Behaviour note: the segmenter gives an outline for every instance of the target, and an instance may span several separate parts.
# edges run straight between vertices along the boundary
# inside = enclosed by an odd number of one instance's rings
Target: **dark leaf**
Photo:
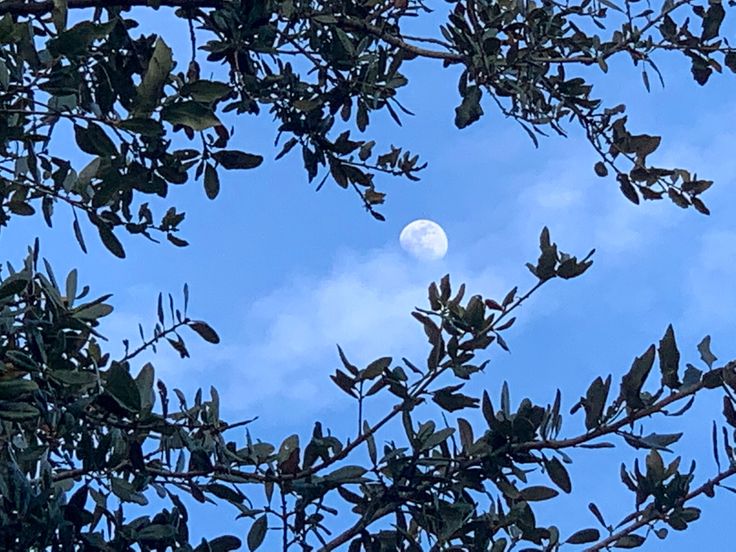
[[[248,548],[252,552],[258,549],[264,541],[267,529],[267,516],[264,514],[255,521],[248,532],[247,539]]]
[[[725,17],[725,11],[720,1],[711,3],[710,4],[702,23],[702,28],[701,41],[707,41],[713,39],[719,35],[721,25]]]
[[[645,543],[645,538],[639,535],[634,534],[631,534],[620,537],[613,545],[614,548],[624,548],[628,549],[632,548],[636,548],[640,546]]]
[[[562,490],[566,493],[570,493],[572,489],[571,481],[567,470],[561,462],[555,457],[554,457],[544,463],[551,480]]]
[[[136,91],[136,98],[134,102],[132,111],[136,117],[148,118],[159,103],[160,99],[163,94],[163,87],[167,80],[174,66],[172,51],[166,44],[162,38],[157,37],[146,71]]]
[[[202,321],[195,321],[197,320],[189,322],[189,327],[199,335],[206,341],[213,344],[217,344],[220,342],[220,338],[214,329],[206,323]]]
[[[600,537],[600,533],[598,529],[592,528],[587,529],[583,529],[578,531],[568,538],[565,542],[568,544],[582,544],[589,543],[597,541]]]
[[[263,161],[263,157],[259,155],[244,152],[236,150],[222,150],[213,154],[213,158],[225,168],[229,170],[236,169],[251,169],[259,166]]]
[[[558,491],[549,487],[541,486],[532,486],[521,490],[520,493],[521,498],[526,501],[542,501],[551,499],[559,495]]]
[[[680,357],[680,354],[676,344],[674,332],[672,325],[669,325],[664,336],[660,341],[658,350],[660,365],[660,370],[662,374],[662,384],[672,389],[677,389],[680,385],[678,374]]]
[[[242,545],[241,539],[231,535],[226,535],[215,538],[208,543],[210,552],[229,552],[240,549]]]
[[[204,186],[206,194],[209,199],[213,199],[217,197],[220,189],[220,183],[218,174],[214,166],[209,163],[206,163],[204,171]]]
[[[635,358],[631,368],[627,374],[622,378],[621,389],[621,395],[630,409],[642,408],[644,405],[641,398],[641,394],[642,388],[650,372],[654,362],[655,352],[655,348],[652,344],[642,356]]]
[[[163,108],[161,112],[161,118],[173,125],[180,125],[188,127],[195,131],[200,131],[220,125],[221,123],[211,108],[195,101],[183,101],[170,104]]]
[[[112,230],[104,222],[100,221],[100,223],[96,225],[101,240],[107,249],[114,255],[119,258],[125,258],[126,255],[121,242],[119,240],[114,234]]]
[[[455,110],[455,125],[461,129],[470,125],[480,119],[484,112],[480,104],[482,96],[482,92],[479,86],[469,86],[466,91],[461,103]]]
[[[712,368],[714,363],[717,359],[717,358],[711,351],[710,347],[711,339],[710,335],[706,335],[701,341],[698,345],[697,348],[700,354],[701,358],[706,364],[710,368]]]

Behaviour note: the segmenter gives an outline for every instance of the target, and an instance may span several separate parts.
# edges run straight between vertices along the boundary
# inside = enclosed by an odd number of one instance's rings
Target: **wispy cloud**
[[[305,414],[323,408],[330,408],[342,392],[333,386],[328,377],[339,364],[336,349],[338,343],[357,366],[364,365],[381,355],[410,356],[425,353],[426,339],[420,327],[409,314],[415,306],[426,306],[427,284],[450,270],[456,282],[466,281],[471,289],[485,293],[497,293],[506,287],[504,278],[487,270],[471,271],[465,268],[460,255],[435,263],[416,263],[391,245],[360,255],[347,251],[340,255],[326,275],[304,275],[293,278],[253,305],[245,317],[246,338],[241,349],[242,369],[230,369],[225,394],[237,399],[241,406],[266,406],[280,400],[289,402],[295,411]]]

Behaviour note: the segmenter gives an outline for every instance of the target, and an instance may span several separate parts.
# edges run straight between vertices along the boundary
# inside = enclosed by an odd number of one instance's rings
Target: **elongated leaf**
[[[568,544],[582,544],[589,543],[597,541],[600,537],[600,533],[598,529],[592,528],[584,529],[578,531],[569,537],[565,542]]]
[[[561,462],[556,458],[554,457],[544,463],[551,480],[562,490],[566,493],[570,493],[572,489],[571,481],[567,470]]]
[[[680,387],[678,372],[679,368],[680,354],[677,347],[673,327],[669,325],[664,336],[660,342],[658,351],[660,364],[660,370],[662,374],[662,384],[672,389],[676,389]]]
[[[134,115],[138,117],[149,117],[158,104],[163,93],[163,87],[171,72],[174,66],[172,51],[160,36],[156,40],[148,66],[144,75],[140,83],[137,88],[137,93],[133,108]]]
[[[701,341],[698,345],[697,348],[700,354],[702,360],[707,364],[709,368],[712,368],[714,363],[718,358],[712,353],[710,348],[711,340],[711,336],[707,334]]]
[[[224,168],[229,170],[236,169],[251,169],[259,166],[263,161],[263,157],[259,155],[244,152],[236,150],[223,150],[213,154],[213,158],[221,164]]]
[[[531,486],[520,491],[520,495],[523,500],[530,501],[542,501],[551,499],[559,495],[559,492],[554,489],[544,486]]]
[[[264,514],[255,521],[248,532],[247,541],[248,547],[251,552],[253,552],[259,548],[264,541],[267,529],[267,516]]]
[[[220,342],[220,338],[214,329],[205,322],[204,321],[192,321],[188,324],[190,328],[206,341],[213,344],[217,344]]]
[[[135,381],[128,371],[120,364],[114,363],[107,373],[105,390],[116,399],[119,404],[132,412],[138,412],[141,407],[141,399],[139,391]]]
[[[201,131],[221,124],[219,120],[211,108],[194,101],[184,101],[167,105],[162,111],[162,119],[172,124],[185,126],[197,131]]]
[[[652,344],[643,355],[635,359],[629,372],[623,377],[621,385],[621,395],[630,409],[636,409],[644,406],[641,397],[642,388],[650,372],[653,365],[655,354],[655,348]]]

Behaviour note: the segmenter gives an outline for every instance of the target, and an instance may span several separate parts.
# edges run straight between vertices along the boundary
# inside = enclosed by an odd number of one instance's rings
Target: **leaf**
[[[639,535],[631,534],[620,537],[613,545],[614,548],[624,548],[628,549],[632,548],[636,548],[640,546],[644,543],[646,539]]]
[[[363,481],[363,477],[367,471],[365,468],[358,466],[344,466],[325,476],[326,479],[332,482],[349,483],[359,483]]]
[[[108,315],[113,311],[113,307],[111,305],[95,302],[81,305],[73,311],[76,318],[84,320],[96,320]]]
[[[136,90],[136,97],[133,104],[132,112],[135,117],[149,117],[158,104],[163,92],[164,85],[174,67],[172,51],[160,36],[156,39],[146,72]]]
[[[39,410],[30,404],[18,402],[0,402],[0,419],[12,421],[22,421],[31,420],[37,418],[40,414]]]
[[[14,379],[12,380],[0,380],[0,400],[18,399],[28,395],[40,389],[34,381],[19,379]]]
[[[174,125],[182,125],[190,128],[195,131],[201,131],[221,124],[221,123],[211,108],[194,101],[184,101],[176,103],[170,104],[163,108],[161,115],[162,119]]]
[[[455,125],[460,129],[464,128],[479,120],[484,113],[480,103],[482,96],[482,92],[479,86],[470,86],[467,89],[460,105],[456,108]]]
[[[668,452],[672,452],[668,447],[676,442],[682,437],[683,433],[667,434],[662,434],[652,433],[646,436],[641,437],[625,433],[622,434],[626,442],[631,446],[638,449],[643,448],[657,450],[662,450]]]
[[[390,365],[392,361],[392,357],[382,357],[372,362],[363,370],[361,374],[361,378],[366,379],[372,379],[382,374]]]
[[[220,499],[225,500],[233,504],[241,504],[244,500],[244,496],[239,492],[227,486],[220,483],[210,483],[204,486],[204,490],[211,493]]]
[[[181,358],[186,358],[190,357],[190,355],[184,341],[178,336],[176,340],[169,338],[166,339],[172,348],[179,354]]]
[[[52,17],[52,22],[57,32],[60,33],[64,31],[67,25],[68,11],[67,0],[53,0],[53,5],[51,17]]]
[[[29,283],[29,281],[23,274],[17,274],[7,278],[0,283],[0,300],[20,293],[25,290]]]
[[[209,471],[214,467],[208,453],[203,448],[195,448],[190,452],[189,465],[189,471]]]
[[[473,408],[477,407],[479,400],[460,393],[454,393],[461,386],[450,386],[438,390],[433,393],[432,400],[442,408],[450,412],[470,407]]]
[[[702,371],[690,364],[688,364],[683,377],[682,388],[683,391],[688,389],[694,385],[696,385],[700,383],[702,375]]]
[[[592,502],[588,504],[589,511],[590,510],[604,529],[607,525],[598,507],[595,503]]]
[[[7,65],[4,60],[0,59],[0,88],[6,91],[10,83],[10,73]]]
[[[175,234],[171,233],[167,233],[166,236],[167,240],[171,243],[177,247],[185,247],[189,245],[189,243],[185,240],[178,237]]]
[[[126,255],[122,244],[112,231],[104,222],[100,221],[96,226],[101,240],[105,246],[112,254],[121,259],[126,257]]]
[[[247,539],[248,548],[252,552],[258,549],[264,541],[267,529],[267,516],[264,514],[255,521],[248,532]]]
[[[600,537],[600,533],[598,529],[593,528],[583,529],[578,531],[569,537],[564,543],[571,544],[582,544],[589,543],[597,541]]]
[[[486,421],[489,428],[492,428],[496,420],[491,401],[487,391],[485,389],[482,396],[482,412],[483,416]]]
[[[229,552],[240,549],[242,545],[241,539],[231,535],[223,535],[208,542],[209,552]],[[196,550],[199,552],[199,546]]]
[[[348,361],[348,360],[341,347],[337,345],[339,356],[344,366],[349,372],[355,376],[359,374],[358,368]]]
[[[139,391],[135,381],[127,370],[120,363],[114,363],[108,371],[104,388],[121,406],[134,413],[140,411],[141,407],[141,399]]]
[[[142,528],[137,534],[138,539],[144,541],[163,541],[172,539],[176,537],[177,533],[176,529],[172,525],[152,524]]]
[[[206,194],[209,199],[215,199],[219,193],[220,187],[220,181],[216,169],[210,163],[206,163],[204,173],[204,187]]]
[[[86,245],[81,230],[78,220],[75,218],[73,222],[73,229],[75,237],[81,248],[84,253],[87,253]]]
[[[692,57],[691,72],[696,82],[702,86],[706,84],[710,77],[713,71],[706,61],[701,58],[697,57]]]
[[[75,124],[73,128],[75,136],[75,140],[80,149],[86,153],[105,157],[109,157],[117,153],[117,149],[114,143],[99,125],[89,121],[87,128]]]
[[[144,495],[136,491],[133,485],[125,480],[117,477],[111,477],[110,480],[112,493],[113,492],[121,501],[135,503],[144,506],[148,504],[148,501]]]
[[[135,382],[138,388],[142,410],[150,412],[151,409],[155,401],[154,387],[154,369],[152,363],[146,363],[135,378]]]
[[[736,52],[730,51],[724,56],[724,63],[732,72],[736,73]]]
[[[162,135],[164,132],[162,125],[157,121],[153,119],[142,117],[133,117],[117,123],[117,127],[126,130],[145,136],[153,137]]]
[[[221,164],[224,168],[229,170],[234,169],[251,169],[259,166],[263,161],[263,157],[259,155],[247,153],[236,150],[222,150],[213,154],[213,158]]]
[[[223,82],[202,79],[186,84],[182,89],[182,94],[191,96],[194,100],[205,103],[210,103],[224,98],[231,94],[233,90],[229,84]]]
[[[629,177],[625,174],[619,174],[617,178],[619,182],[620,188],[625,197],[633,203],[638,205],[641,202],[635,188],[631,183]]]
[[[72,304],[74,299],[75,299],[77,287],[77,269],[72,269],[69,273],[66,280],[65,285],[65,294],[68,306]]]
[[[641,390],[650,372],[653,365],[655,354],[655,348],[652,344],[644,354],[633,361],[632,366],[628,373],[623,376],[621,384],[621,395],[630,409],[642,408],[644,405],[641,398]]]
[[[336,369],[336,373],[330,376],[334,383],[345,392],[354,398],[358,398],[357,394],[356,394],[354,389],[355,385],[355,380],[349,376],[339,369]]]
[[[595,428],[601,423],[601,419],[610,388],[611,376],[609,375],[605,381],[601,377],[597,377],[591,384],[587,391],[583,406],[586,414],[585,425],[588,430]]]
[[[624,150],[629,153],[635,153],[639,159],[643,159],[655,151],[659,146],[661,142],[661,137],[644,134],[640,135],[633,135],[628,137],[627,146]]]
[[[470,423],[466,419],[462,418],[458,418],[458,426],[461,444],[463,448],[466,452],[474,443],[474,437],[472,427]]]
[[[705,42],[717,37],[719,34],[721,25],[725,17],[725,11],[720,1],[716,2],[714,0],[710,5],[702,22],[702,29],[701,40]]]
[[[205,322],[196,320],[189,323],[189,327],[199,335],[206,341],[213,344],[217,344],[220,342],[220,338],[214,329]]]
[[[521,498],[526,501],[542,501],[551,499],[559,495],[559,492],[554,489],[544,486],[531,486],[520,491]]]
[[[96,383],[97,379],[95,373],[87,371],[70,370],[62,369],[54,370],[49,374],[52,379],[66,385],[82,387]]]
[[[603,162],[599,161],[594,166],[594,170],[597,176],[602,177],[606,177],[608,174],[608,170],[606,166]]]
[[[697,348],[700,354],[701,358],[706,364],[709,368],[713,368],[713,363],[718,359],[711,351],[710,347],[711,339],[711,335],[706,335],[701,341],[698,345]]]
[[[278,160],[285,156],[289,152],[290,152],[292,148],[300,142],[296,137],[292,137],[285,143],[280,152],[276,155],[275,160]]]
[[[658,351],[659,355],[660,369],[662,376],[662,384],[672,389],[676,389],[680,387],[678,372],[679,368],[680,354],[677,347],[673,328],[671,324],[667,328],[664,337],[660,340]]]
[[[567,470],[561,462],[556,458],[554,457],[545,462],[546,469],[551,480],[562,490],[566,493],[570,493],[572,489],[571,481]]]

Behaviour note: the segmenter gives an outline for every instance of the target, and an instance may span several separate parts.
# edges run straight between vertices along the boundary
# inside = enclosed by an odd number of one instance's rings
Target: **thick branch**
[[[514,447],[515,450],[525,451],[551,449],[558,450],[577,446],[606,435],[614,434],[624,427],[632,424],[636,421],[662,411],[666,407],[673,403],[693,395],[706,387],[702,381],[683,390],[676,392],[653,404],[648,407],[638,410],[615,423],[602,426],[590,432],[566,439],[528,442]]]

